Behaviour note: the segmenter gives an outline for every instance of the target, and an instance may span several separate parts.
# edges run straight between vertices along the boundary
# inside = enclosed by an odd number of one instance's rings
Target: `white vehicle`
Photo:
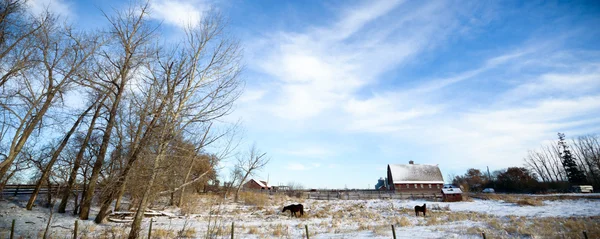
[[[593,191],[593,186],[589,185],[579,185],[575,186],[572,186],[571,191],[575,193],[592,193]]]
[[[495,193],[495,190],[492,188],[486,188],[481,192],[486,193]]]

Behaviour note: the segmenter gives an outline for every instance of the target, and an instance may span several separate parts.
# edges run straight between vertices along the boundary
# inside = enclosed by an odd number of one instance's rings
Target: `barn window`
[[[410,185],[408,184],[406,184],[406,188],[410,188]]]
[[[420,187],[423,188],[423,184],[420,184]]]
[[[438,183],[437,185],[437,189],[440,189],[440,185]]]
[[[417,188],[417,184],[414,184],[414,188],[416,189]]]
[[[432,185],[430,183],[429,186],[430,190],[432,187]]]

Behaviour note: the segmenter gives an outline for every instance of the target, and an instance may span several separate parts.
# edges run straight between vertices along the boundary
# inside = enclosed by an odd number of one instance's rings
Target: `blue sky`
[[[240,40],[244,48],[245,92],[236,105],[236,110],[226,119],[231,122],[241,120],[245,131],[244,144],[255,144],[272,158],[270,164],[256,175],[274,185],[295,182],[310,188],[372,188],[379,177],[384,177],[387,163],[408,163],[439,164],[446,181],[451,174],[463,174],[470,167],[495,170],[512,166],[522,166],[527,151],[557,140],[556,132],[564,132],[569,137],[600,132],[600,4],[596,1],[553,2],[513,1],[253,1],[232,0],[216,1],[182,0],[177,1],[151,0],[152,19],[163,22],[163,36],[174,39],[179,37],[185,23],[200,18],[207,9],[216,9],[229,19],[229,33]],[[99,9],[122,8],[127,4],[119,1],[30,0],[31,9],[35,11],[46,5],[80,27],[94,29],[104,26]],[[232,162],[227,160],[223,166],[228,167]],[[226,167],[221,174],[228,175]]]

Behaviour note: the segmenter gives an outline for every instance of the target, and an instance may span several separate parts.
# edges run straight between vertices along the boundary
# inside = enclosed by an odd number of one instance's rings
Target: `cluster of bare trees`
[[[564,149],[557,143],[544,146],[538,150],[529,151],[528,156],[524,159],[527,167],[538,176],[542,182],[564,182],[569,181],[564,163]],[[600,186],[600,136],[596,135],[587,135],[572,139],[568,144],[577,168],[584,173],[588,184],[592,184],[597,187]]]
[[[230,143],[235,127],[223,127],[222,118],[232,111],[232,105],[241,92],[240,67],[241,52],[238,42],[227,35],[221,17],[214,13],[206,13],[200,22],[187,28],[182,41],[166,43],[160,34],[160,24],[148,19],[148,5],[137,5],[127,9],[104,14],[108,28],[94,31],[81,31],[63,23],[49,12],[37,17],[28,14],[22,0],[5,0],[0,3],[0,176],[0,188],[25,169],[34,170],[37,187],[26,207],[32,209],[41,186],[54,182],[64,185],[58,210],[64,213],[74,196],[74,211],[82,219],[88,219],[93,198],[98,198],[101,208],[94,221],[102,223],[114,201],[119,210],[124,193],[131,194],[131,206],[137,210],[129,237],[138,237],[144,210],[157,196],[169,195],[173,205],[182,204],[186,187],[193,188],[216,178],[216,166],[233,148]],[[83,193],[79,199],[75,188],[83,188]],[[212,145],[220,145],[211,152],[206,149]],[[265,154],[248,156],[260,159]],[[79,96],[75,102],[65,100],[73,98]]]

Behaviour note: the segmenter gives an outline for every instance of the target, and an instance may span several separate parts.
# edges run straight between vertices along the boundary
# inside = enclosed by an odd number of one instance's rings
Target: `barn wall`
[[[462,194],[443,194],[443,196],[442,197],[444,202],[451,202],[462,201]]]
[[[441,188],[443,188],[443,184],[423,184],[417,183],[415,188],[415,184],[394,184],[394,187],[395,191],[400,192],[405,192],[412,193],[410,192],[419,193],[440,193]],[[431,189],[430,187],[429,185],[431,185]]]
[[[253,189],[259,189],[263,188],[254,181],[252,180],[248,182],[244,185],[244,188]]]

